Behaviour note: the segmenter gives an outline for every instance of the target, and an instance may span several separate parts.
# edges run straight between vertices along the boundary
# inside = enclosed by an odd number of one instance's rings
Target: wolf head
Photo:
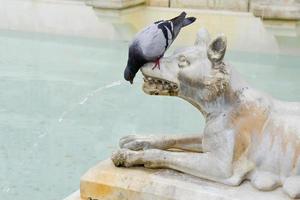
[[[222,95],[228,87],[229,81],[229,76],[230,76],[228,67],[224,64],[223,60],[226,50],[227,43],[225,35],[220,35],[210,42],[210,37],[208,33],[205,29],[201,29],[198,33],[194,46],[176,50],[171,56],[162,58],[160,62],[161,64],[161,70],[152,70],[153,63],[149,63],[143,66],[141,70],[145,78],[143,88],[144,92],[151,95],[159,95],[178,96],[188,100],[189,102],[193,103],[194,101],[203,103],[212,101]]]

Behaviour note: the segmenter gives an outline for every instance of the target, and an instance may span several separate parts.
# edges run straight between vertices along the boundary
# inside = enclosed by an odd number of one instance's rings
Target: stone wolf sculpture
[[[158,95],[177,96],[187,101],[197,108],[207,120],[203,133],[198,135],[166,136],[141,136],[131,135],[120,139],[120,149],[112,155],[112,160],[116,166],[123,166],[128,167],[142,165],[148,168],[167,168],[176,170],[202,178],[228,185],[237,186],[244,180],[249,180],[256,189],[267,191],[282,186],[284,191],[292,198],[300,198],[300,103],[294,102],[283,102],[275,99],[251,87],[243,80],[235,69],[223,61],[227,44],[224,34],[211,41],[208,33],[204,28],[198,31],[196,42],[194,46],[175,51],[172,56],[161,58],[161,70],[152,70],[153,64],[149,63],[143,66],[141,70],[144,77],[143,91],[151,95]]]

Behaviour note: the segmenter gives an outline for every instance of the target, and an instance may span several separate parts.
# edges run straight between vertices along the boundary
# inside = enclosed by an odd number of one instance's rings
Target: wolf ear
[[[195,42],[196,47],[197,46],[203,46],[207,47],[210,41],[210,36],[208,31],[206,30],[208,29],[202,28],[198,30]]]
[[[225,36],[226,35],[220,35],[211,42],[208,47],[207,52],[208,59],[210,60],[213,65],[213,66],[217,65],[221,63],[225,55],[227,44],[227,40]]]

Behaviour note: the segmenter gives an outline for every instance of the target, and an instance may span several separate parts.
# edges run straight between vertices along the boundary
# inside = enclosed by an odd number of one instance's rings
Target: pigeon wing
[[[152,24],[140,32],[136,35],[135,39],[139,46],[146,60],[150,61],[154,61],[155,60],[163,55],[166,49],[167,40],[163,32],[159,27],[158,29],[158,24]]]
[[[163,32],[164,36],[166,39],[166,43],[165,50],[167,50],[174,40],[175,39],[174,34],[173,23],[170,21],[163,21],[158,24],[158,28]]]

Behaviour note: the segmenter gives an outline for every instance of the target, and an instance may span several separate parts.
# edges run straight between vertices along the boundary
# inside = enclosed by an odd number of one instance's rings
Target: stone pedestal
[[[121,9],[130,7],[141,4],[145,3],[146,0],[86,0],[86,4],[92,6],[96,8],[109,9]]]
[[[70,195],[64,199],[62,200],[81,200],[80,194],[80,190],[77,190],[77,191]]]
[[[110,160],[105,160],[92,168],[81,177],[80,192],[81,200],[156,200],[229,200],[264,200],[268,199],[277,200],[289,200],[288,196],[283,193],[281,189],[270,192],[262,192],[255,190],[247,181],[238,187],[232,187],[203,180],[199,178],[170,170],[153,170],[142,168],[116,168]],[[75,194],[73,200],[79,200],[79,196]]]
[[[276,19],[295,20],[299,20],[300,18],[300,3],[299,1],[275,0],[252,0],[251,3],[251,7],[250,9],[256,17],[257,16],[261,17],[264,19]]]

